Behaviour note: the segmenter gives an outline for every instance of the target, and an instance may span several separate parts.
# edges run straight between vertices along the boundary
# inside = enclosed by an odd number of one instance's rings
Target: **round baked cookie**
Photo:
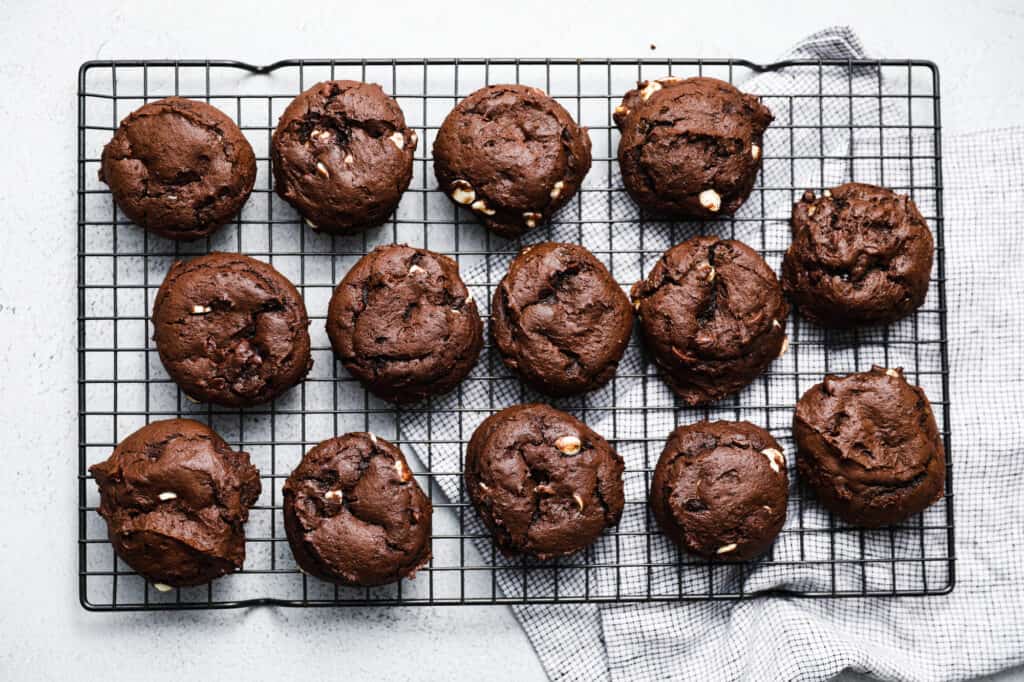
[[[152,316],[155,343],[165,369],[178,386],[193,400],[231,407],[247,407],[269,402],[288,389],[302,381],[312,366],[307,312],[300,294],[288,280],[270,265],[241,254],[216,252],[187,261],[178,261],[171,267],[155,298]]]
[[[511,263],[508,274],[501,280],[493,295],[491,329],[495,343],[506,365],[537,390],[553,396],[563,396],[594,390],[612,378],[630,338],[633,318],[629,300],[601,262],[583,246],[548,242],[525,247]]]
[[[624,186],[641,207],[656,216],[706,218],[733,214],[749,196],[761,164],[763,134],[773,119],[772,113],[753,96],[743,93],[728,83],[714,78],[699,77],[686,79],[668,78],[638,82],[637,88],[628,92],[614,113],[614,119],[621,132],[618,155]]]
[[[893,322],[912,313],[924,302],[928,289],[933,260],[933,239],[927,224],[911,199],[887,189],[860,183],[848,183],[826,191],[818,199],[809,189],[792,210],[792,242],[784,257],[782,273],[783,288],[803,315],[817,324],[830,327],[849,327]]]
[[[349,234],[384,223],[397,207],[411,180],[413,158],[418,140],[416,132],[408,128],[400,106],[376,84],[344,80],[318,83],[295,98],[284,111],[273,135],[271,149],[276,192],[293,206],[313,229],[335,234]]]
[[[435,174],[441,190],[455,202],[472,210],[477,219],[498,235],[510,238],[516,237],[546,221],[576,193],[591,165],[591,142],[585,128],[581,128],[558,102],[539,89],[521,85],[492,85],[478,90],[463,100],[449,113],[438,132],[433,148]]]
[[[206,103],[178,97],[170,97],[145,104],[124,119],[102,153],[99,179],[108,185],[119,208],[135,223],[155,234],[175,240],[193,240],[209,235],[234,217],[249,197],[256,177],[256,163],[252,148],[235,123],[221,111]]]
[[[349,433],[322,442],[307,453],[285,482],[283,507],[286,532],[291,549],[300,568],[307,573],[327,581],[349,585],[376,586],[412,577],[431,557],[432,504],[414,478],[401,451],[393,444],[370,433]]]
[[[336,288],[329,304],[326,329],[335,353],[349,372],[378,397],[394,403],[409,403],[450,391],[470,372],[483,346],[482,323],[474,301],[460,277],[457,263],[449,257],[425,249],[393,244],[378,247],[360,259],[348,272]]]
[[[785,352],[787,341],[785,327],[788,308],[774,272],[754,250],[738,241],[700,235],[672,247],[663,254],[646,279],[633,286],[632,296],[645,342],[668,385],[688,406],[704,405],[739,391],[753,381],[776,358]]]
[[[684,550],[707,559],[740,560],[751,559],[767,551],[784,525],[788,495],[788,476],[782,448],[767,431],[748,422],[702,421],[695,424],[680,426],[671,433],[655,469],[651,485],[650,504],[655,517],[666,536]]]
[[[244,524],[261,491],[259,473],[246,452],[234,452],[219,435],[202,423],[187,419],[173,419],[149,423],[120,442],[107,460],[89,467],[101,495],[98,512],[108,524],[108,537],[119,557],[160,590],[202,584],[241,568],[245,557]]]
[[[592,544],[605,529],[618,523],[624,507],[623,460],[602,437],[574,417],[545,404],[524,404],[507,408],[485,419],[473,434],[466,450],[465,479],[470,498],[480,517],[492,534],[496,546],[506,555],[526,554],[542,560],[572,554]]]
[[[825,507],[853,526],[876,527],[899,523],[942,498],[945,478],[945,452],[930,404],[922,389],[906,382],[901,368],[890,369],[874,366],[870,371],[843,376],[827,375],[823,382],[810,388],[797,403],[793,423],[794,438],[798,449],[797,469]]]

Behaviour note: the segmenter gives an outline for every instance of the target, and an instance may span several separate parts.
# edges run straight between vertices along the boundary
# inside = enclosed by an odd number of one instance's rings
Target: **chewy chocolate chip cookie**
[[[713,78],[700,77],[687,79],[667,78],[639,82],[637,88],[628,92],[614,113],[614,121],[622,132],[618,153],[623,182],[628,192],[641,207],[658,217],[707,218],[733,214],[749,196],[761,164],[763,134],[773,119],[772,113],[753,96],[744,94],[728,83]]]
[[[285,482],[283,507],[286,532],[294,557],[303,571],[318,578],[347,585],[376,586],[411,577],[431,558],[432,504],[414,478],[402,453],[395,445],[371,433],[349,433],[322,442],[307,453]]]
[[[170,269],[155,298],[152,316],[155,343],[162,362],[170,376],[191,399],[229,407],[246,407],[267,403],[303,380],[312,366],[307,312],[300,294],[288,280],[269,264],[240,254],[215,252],[189,261],[177,261]]]
[[[739,391],[753,381],[771,362],[785,351],[787,306],[775,274],[757,253],[741,242],[700,235],[679,244],[664,253],[646,279],[633,286],[632,296],[646,344],[670,388],[689,406],[704,405]]]
[[[492,335],[506,365],[539,391],[554,396],[565,396],[599,388],[612,378],[629,340],[633,323],[632,309],[626,296],[601,262],[581,245],[548,242],[525,247],[512,262],[509,271],[496,288],[492,305]]]
[[[108,185],[119,208],[135,223],[155,234],[175,240],[193,240],[209,235],[236,215],[250,195],[256,176],[256,165],[253,150],[235,123],[221,111],[206,103],[178,97],[170,97],[145,104],[124,119],[102,153],[99,179]]]
[[[273,136],[271,150],[276,192],[293,206],[312,228],[335,234],[349,234],[384,223],[397,207],[411,180],[413,157],[418,140],[417,134],[407,126],[400,106],[376,84],[344,80],[318,83],[295,98],[282,115]]]
[[[764,553],[770,546],[784,525],[788,495],[788,475],[782,448],[767,431],[748,422],[704,421],[695,424],[680,426],[671,433],[655,469],[651,486],[650,505],[662,531],[681,548],[704,558],[730,560],[747,560]]]
[[[802,315],[820,325],[840,328],[893,322],[910,314],[923,303],[927,294],[933,261],[933,239],[927,224],[912,200],[887,189],[860,183],[848,183],[826,191],[817,199],[810,190],[794,205],[792,213],[792,242],[783,260],[782,286]]]
[[[457,263],[449,257],[430,251],[402,245],[379,246],[357,262],[336,287],[329,306],[326,327],[334,351],[347,370],[375,395],[394,403],[409,403],[450,391],[470,372],[483,346],[482,323],[475,303],[459,275]]]
[[[202,584],[241,568],[245,558],[244,524],[261,491],[260,475],[245,452],[234,452],[210,427],[189,419],[172,419],[148,424],[120,442],[107,460],[89,467],[101,493],[98,512],[107,522],[109,539],[118,555],[136,571],[161,590]]]
[[[440,189],[456,203],[471,209],[478,220],[500,236],[513,238],[543,223],[576,193],[591,165],[591,143],[586,129],[579,127],[563,107],[541,90],[523,85],[493,85],[478,90],[459,103],[445,119],[434,142],[435,173]]]
[[[590,545],[605,529],[618,523],[624,507],[623,480],[624,461],[604,439],[574,417],[545,404],[526,404],[507,408],[485,419],[473,434],[466,450],[465,481],[473,505],[492,534],[496,545],[505,555],[526,554],[542,560],[572,554]]]
[[[922,389],[907,382],[901,370],[874,366],[870,371],[841,377],[830,375],[807,391],[797,403],[793,423],[794,436],[798,450],[797,470],[827,508],[852,525],[875,527],[899,523],[942,498],[945,478],[945,451],[930,404]]]

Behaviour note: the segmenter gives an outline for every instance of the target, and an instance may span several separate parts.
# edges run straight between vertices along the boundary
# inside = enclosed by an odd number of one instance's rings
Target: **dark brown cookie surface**
[[[678,427],[671,433],[655,469],[651,485],[650,506],[664,534],[682,548],[705,559],[744,560],[756,557],[768,549],[784,525],[788,495],[788,475],[782,448],[767,431],[748,422],[706,421]]]
[[[749,196],[761,164],[763,134],[773,119],[772,113],[753,96],[745,94],[726,82],[711,78],[696,78],[641,81],[636,89],[628,92],[613,114],[616,124],[622,132],[618,152],[623,181],[628,192],[641,207],[657,216],[707,218],[733,214]]]
[[[466,449],[465,478],[471,501],[502,552],[508,555],[525,554],[541,559],[569,555],[586,547],[596,540],[605,529],[618,523],[624,507],[623,460],[603,438],[572,416],[544,404],[526,404],[507,408],[485,419],[474,433]]]
[[[408,403],[450,391],[470,372],[483,345],[482,324],[476,305],[459,275],[457,263],[450,258],[427,250],[401,245],[379,246],[357,262],[337,286],[330,302],[326,327],[333,349],[347,370],[375,395],[392,402]]]
[[[118,206],[133,222],[158,235],[176,240],[192,240],[209,235],[236,215],[249,196],[255,182],[256,166],[253,150],[235,123],[221,111],[206,103],[177,97],[171,97],[146,104],[125,118],[103,151],[99,179],[109,185]]]
[[[875,365],[870,371],[841,377],[830,375],[806,392],[797,404],[794,416],[793,431],[798,450],[797,466],[801,476],[816,492],[823,505],[850,524],[869,527],[897,524],[943,497],[945,474],[945,452],[930,404],[922,389],[906,382],[901,369],[885,369]]]
[[[478,220],[499,235],[510,238],[520,235],[545,221],[577,192],[591,164],[591,144],[587,131],[579,126],[559,103],[537,88],[520,85],[493,85],[478,90],[459,103],[445,119],[434,142],[435,174],[441,190],[455,202],[471,209]]]
[[[270,265],[240,254],[215,252],[189,261],[178,261],[171,267],[155,298],[153,312],[154,338],[162,363],[173,380],[193,399],[231,407],[251,406],[268,402],[301,381],[312,366],[306,309],[299,293],[289,281]]]
[[[683,242],[666,251],[647,277],[633,287],[632,297],[639,316],[645,342],[672,390],[690,406],[705,404],[737,392],[754,380],[784,350],[787,307],[774,272],[757,253],[741,242],[701,236]]]
[[[194,420],[174,419],[150,423],[121,441],[107,460],[89,467],[100,490],[99,514],[107,521],[109,538],[119,556],[146,579],[159,583],[158,587],[199,585],[241,568],[245,557],[244,523],[261,490],[259,474],[246,453],[233,451],[213,430]]]
[[[793,208],[792,217],[793,240],[783,260],[782,280],[784,289],[805,317],[823,326],[840,327],[888,323],[909,315],[924,302],[928,289],[933,260],[933,239],[927,224],[911,199],[884,188],[858,183],[846,183],[817,198],[809,190]]]
[[[276,192],[293,206],[313,228],[336,234],[349,234],[384,223],[394,211],[411,180],[413,155],[418,141],[417,134],[407,126],[400,106],[376,84],[339,80],[318,83],[295,98],[282,115],[273,136],[271,149]]]
[[[288,540],[298,565],[306,572],[324,580],[351,585],[372,586],[394,582],[412,575],[431,558],[432,504],[414,478],[402,453],[395,445],[370,433],[349,433],[321,443],[308,452],[286,481],[284,487],[284,518]]]
[[[628,343],[632,328],[632,309],[626,296],[601,262],[581,245],[549,242],[528,246],[512,261],[509,271],[496,288],[492,304],[492,334],[505,363],[535,389],[550,395],[561,396],[588,391],[602,386],[613,376]]]

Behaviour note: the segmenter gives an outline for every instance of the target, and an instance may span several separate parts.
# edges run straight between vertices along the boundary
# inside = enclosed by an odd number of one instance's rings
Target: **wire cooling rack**
[[[807,596],[921,595],[947,593],[954,585],[952,482],[947,469],[946,499],[902,525],[875,531],[849,527],[822,510],[795,473],[790,427],[794,403],[827,372],[861,371],[872,365],[899,366],[929,394],[949,453],[949,419],[938,71],[925,61],[793,61],[761,66],[744,60],[403,59],[399,60],[290,60],[263,67],[228,61],[110,61],[85,63],[80,70],[78,139],[79,425],[79,583],[81,604],[91,610],[393,604],[539,603],[734,599],[767,592]],[[674,400],[633,338],[615,379],[601,391],[554,403],[580,417],[608,438],[626,459],[626,510],[621,524],[583,553],[556,561],[508,560],[496,553],[461,487],[461,455],[476,423],[511,403],[540,399],[511,376],[489,344],[473,372],[452,395],[400,409],[369,396],[334,360],[322,325],[332,287],[356,260],[379,243],[403,242],[451,254],[484,313],[507,262],[524,243],[551,239],[584,243],[629,287],[670,244],[702,232],[741,239],[762,253],[777,272],[788,241],[789,208],[806,188],[819,189],[853,179],[887,185],[914,197],[936,236],[936,263],[928,299],[915,316],[884,328],[829,333],[792,316],[789,323],[790,350],[746,391],[709,408],[689,409]],[[86,467],[107,457],[117,441],[149,421],[180,416],[205,420],[234,446],[249,452],[262,474],[263,492],[248,522],[245,570],[202,587],[157,592],[115,556],[96,508],[99,497]],[[239,251],[271,262],[300,288],[311,316],[315,366],[306,382],[269,406],[235,411],[190,403],[166,376],[150,338],[149,315],[156,290],[173,260],[214,250]],[[350,430],[371,430],[400,444],[435,503],[432,561],[413,580],[373,589],[330,586],[298,571],[285,540],[281,510],[283,481],[305,451],[321,440]],[[661,223],[640,215],[621,189],[616,158],[618,136],[610,112],[636,80],[668,74],[718,76],[760,96],[776,116],[763,145],[764,169],[750,198],[736,216],[711,223]],[[595,160],[580,194],[547,225],[514,242],[493,236],[435,190],[430,149],[439,124],[458,100],[487,83],[522,82],[544,88],[590,130]],[[377,82],[395,96],[420,137],[412,183],[390,223],[351,238],[320,235],[304,227],[293,209],[273,194],[268,143],[281,111],[296,94],[320,80],[337,77]],[[255,190],[238,218],[204,241],[180,244],[147,234],[120,214],[97,175],[100,153],[121,119],[142,104],[172,94],[208,101],[235,119],[253,146],[259,163]],[[739,564],[713,563],[680,553],[661,536],[645,506],[649,478],[671,427],[703,418],[746,419],[769,429],[786,449],[792,484],[787,523],[772,551],[760,560]]]

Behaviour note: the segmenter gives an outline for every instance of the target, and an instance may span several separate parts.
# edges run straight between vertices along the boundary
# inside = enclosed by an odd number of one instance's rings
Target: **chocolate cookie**
[[[671,433],[655,469],[651,485],[650,504],[655,517],[666,536],[686,551],[708,559],[746,560],[762,554],[769,548],[784,525],[788,495],[788,476],[782,448],[767,431],[748,422],[704,421],[679,427]]]
[[[580,128],[561,105],[541,90],[523,85],[493,85],[478,90],[459,103],[445,119],[434,142],[435,173],[441,190],[456,203],[470,208],[481,222],[498,235],[510,238],[518,236],[546,220],[576,193],[591,165],[591,143],[586,129]]]
[[[259,473],[244,452],[234,452],[213,430],[201,423],[186,419],[172,419],[148,424],[120,442],[107,460],[89,467],[100,491],[99,513],[107,522],[109,539],[118,555],[145,579],[156,582],[159,590],[201,584],[241,568],[245,557],[244,523],[261,492]]]
[[[699,77],[686,79],[668,78],[638,82],[637,89],[629,91],[614,112],[614,119],[621,132],[618,155],[623,181],[628,192],[639,205],[656,216],[706,218],[733,214],[749,196],[761,163],[763,134],[773,119],[772,113],[753,96],[744,94],[728,83],[712,78]]]
[[[624,507],[623,460],[603,438],[572,416],[543,404],[526,404],[507,408],[485,419],[473,434],[466,450],[465,481],[473,505],[492,534],[496,545],[505,555],[526,554],[542,560],[572,554],[592,544],[605,529],[618,523]]]
[[[235,123],[221,111],[206,103],[177,97],[171,97],[146,104],[124,119],[102,153],[99,180],[108,184],[118,206],[133,222],[158,235],[175,240],[193,240],[209,235],[235,216],[249,197],[256,177],[256,163],[252,148]]]
[[[307,573],[325,580],[349,585],[376,586],[411,577],[431,558],[432,504],[414,478],[401,451],[393,444],[370,433],[349,433],[323,442],[308,452],[284,484],[284,521],[289,544],[299,566]]]
[[[645,279],[633,286],[632,294],[646,344],[670,388],[689,406],[703,405],[737,392],[753,381],[786,347],[785,325],[788,308],[774,273],[757,253],[739,241],[700,236],[688,240],[667,250]]]
[[[823,326],[842,327],[888,323],[909,315],[925,301],[933,260],[933,239],[926,222],[911,199],[884,188],[858,183],[848,183],[824,192],[819,199],[809,189],[792,210],[793,240],[783,260],[782,279],[784,289],[805,317]]]
[[[329,306],[326,327],[333,349],[347,370],[375,395],[394,403],[409,403],[450,391],[470,372],[483,345],[482,324],[474,301],[460,278],[457,263],[450,258],[427,250],[401,245],[379,246],[357,262],[336,287]]]
[[[177,261],[170,269],[155,298],[152,316],[156,346],[163,364],[170,376],[191,399],[231,407],[246,407],[268,402],[301,381],[312,367],[307,313],[301,295],[288,280],[270,265],[240,254],[215,252],[189,261]]]
[[[612,378],[629,340],[633,318],[629,301],[603,264],[581,245],[548,242],[525,247],[511,263],[509,271],[495,290],[492,306],[492,335],[506,365],[539,391],[556,396],[564,396],[596,389]]]
[[[942,498],[945,478],[945,452],[928,399],[921,388],[907,383],[901,370],[873,366],[870,371],[841,377],[830,375],[807,391],[796,405],[793,430],[798,452],[797,466],[801,476],[816,492],[823,505],[851,525],[875,527],[899,523]]]
[[[318,83],[295,98],[285,110],[273,135],[271,151],[276,192],[296,209],[314,229],[336,234],[349,234],[384,223],[394,211],[411,180],[413,157],[418,141],[417,134],[406,126],[403,112],[395,100],[385,94],[379,85],[354,81],[339,80]]]

